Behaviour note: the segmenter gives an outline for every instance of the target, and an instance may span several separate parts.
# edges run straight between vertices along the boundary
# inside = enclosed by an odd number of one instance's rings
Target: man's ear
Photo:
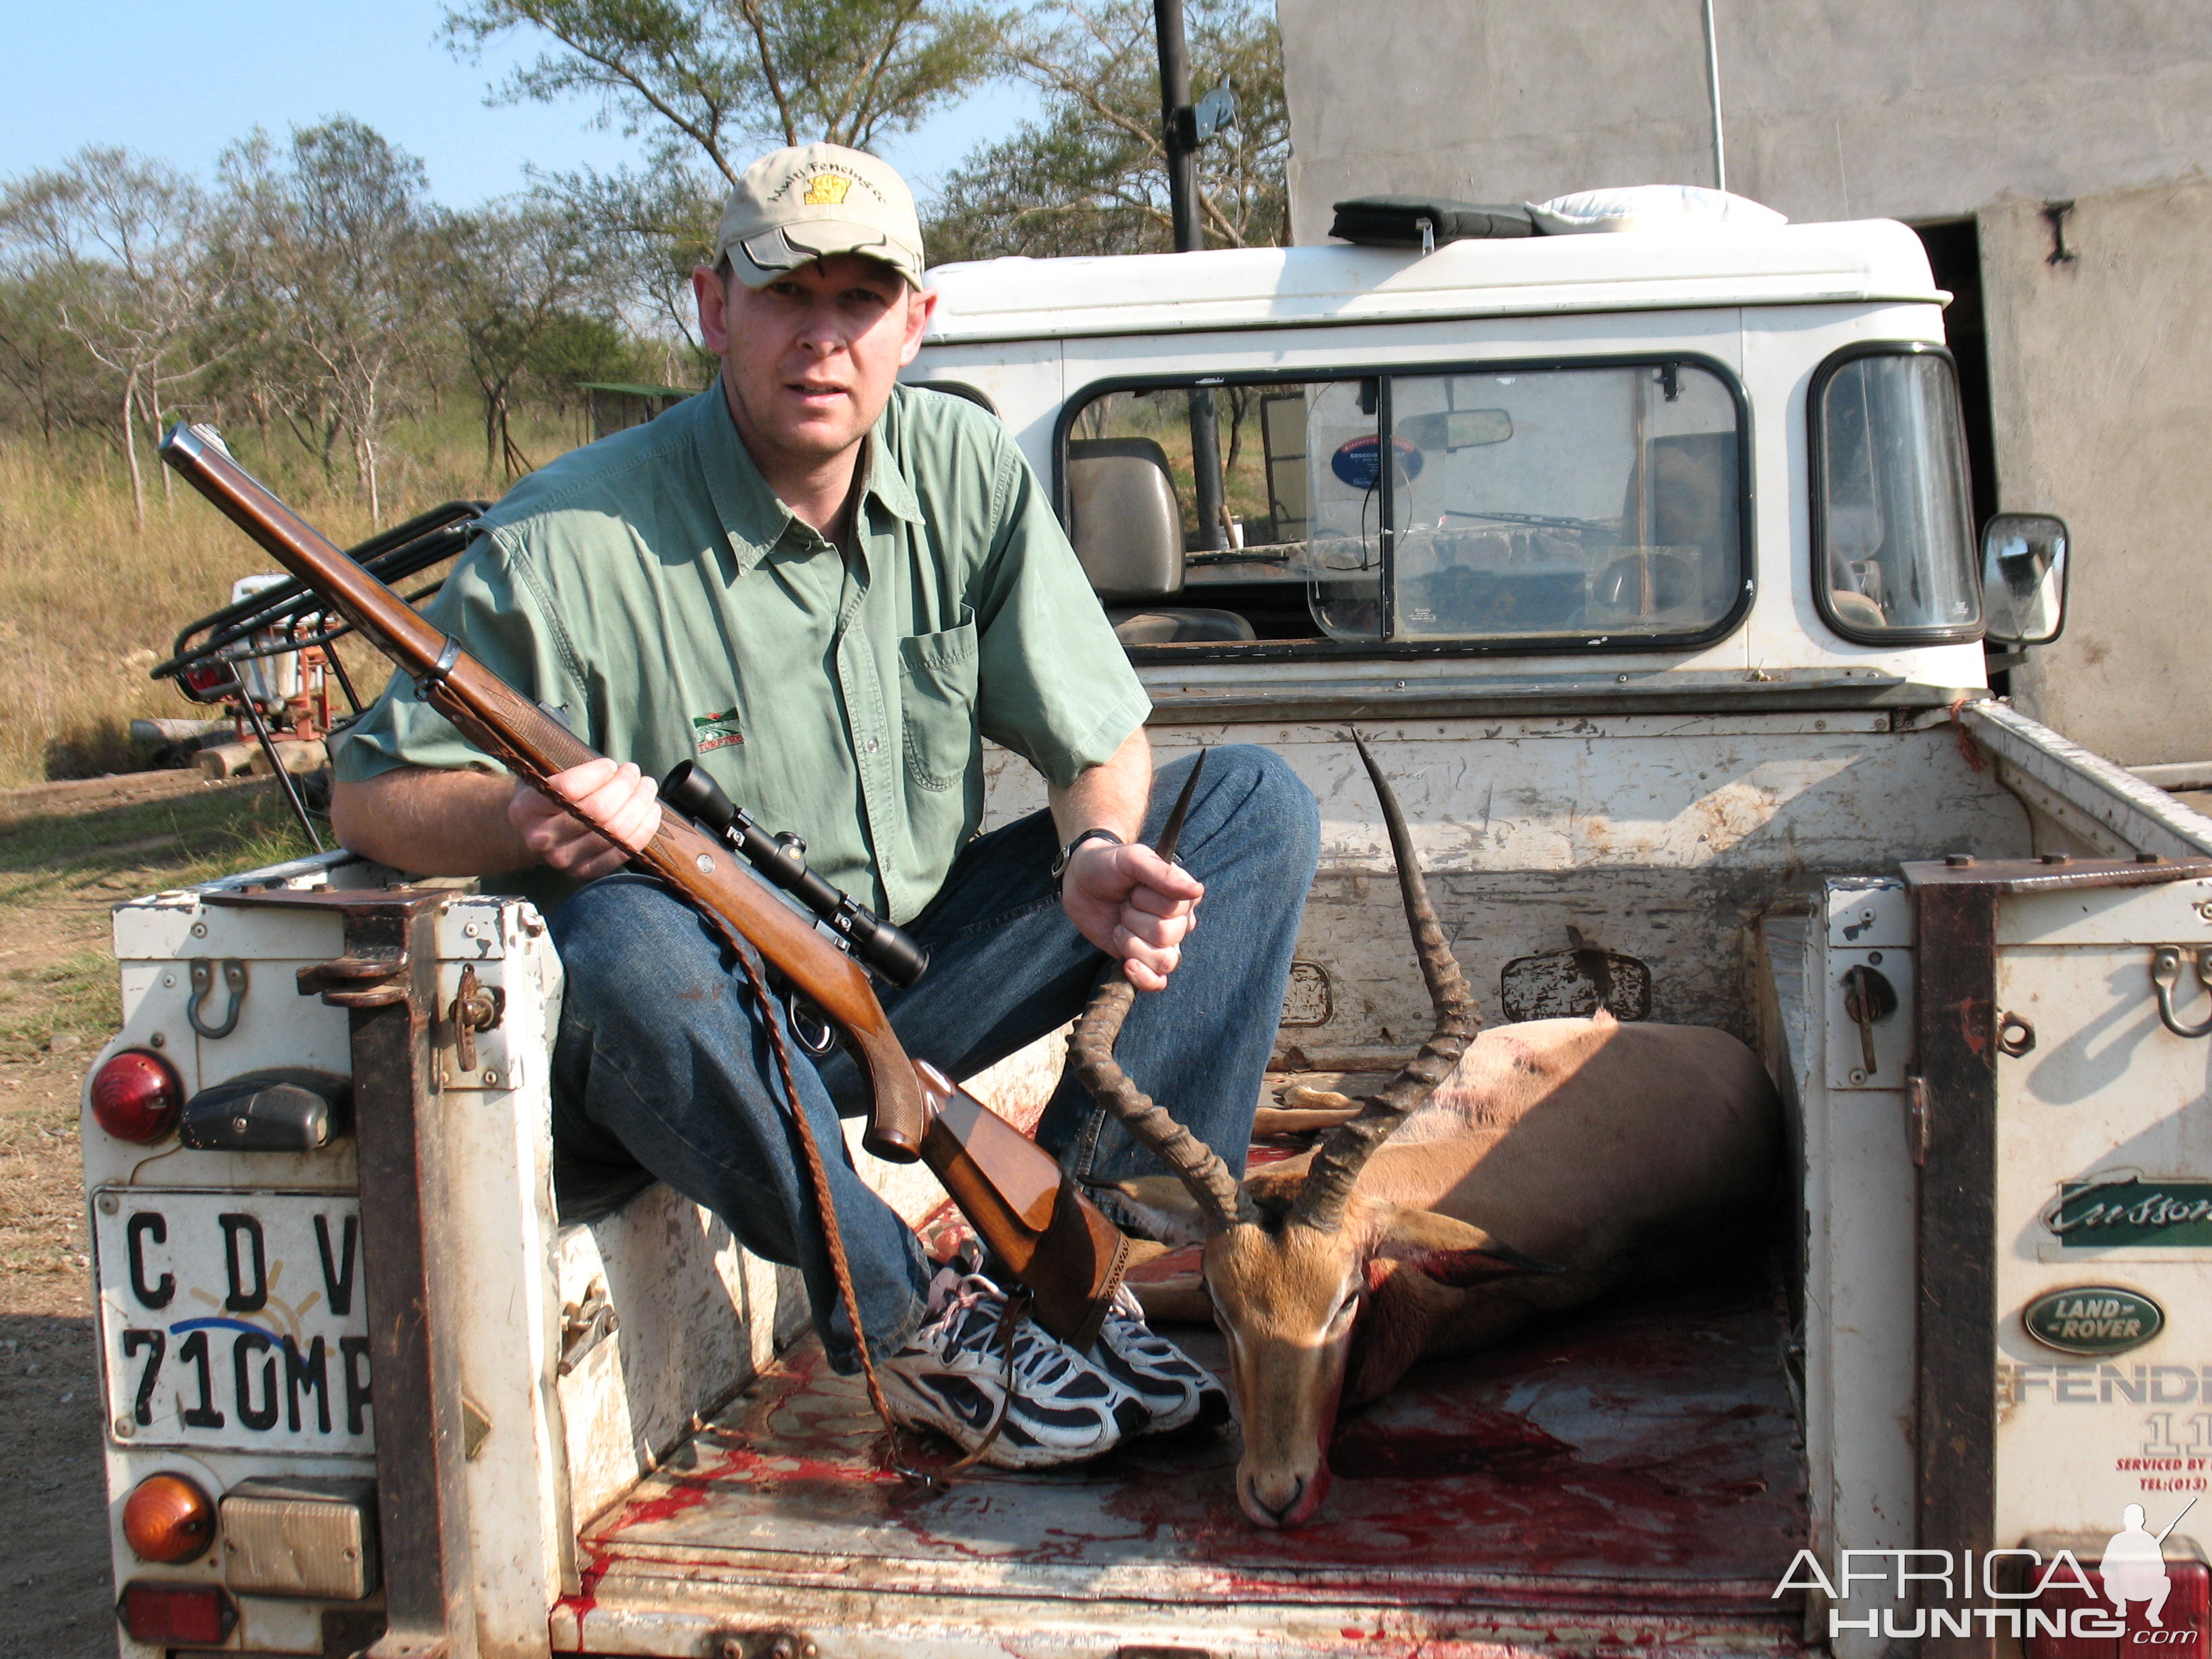
[[[901,359],[901,367],[910,365],[915,359],[940,296],[933,289],[908,288],[907,324]]]
[[[712,268],[702,264],[696,267],[690,276],[700,322],[702,339],[708,351],[717,356],[723,356],[728,347],[727,290],[724,276]]]

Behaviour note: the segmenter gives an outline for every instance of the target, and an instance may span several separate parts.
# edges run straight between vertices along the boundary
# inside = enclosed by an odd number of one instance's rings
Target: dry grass
[[[128,484],[113,454],[88,444],[46,451],[34,438],[0,437],[0,681],[6,700],[0,722],[0,787],[139,769],[146,763],[127,738],[128,721],[138,716],[188,717],[204,713],[168,685],[149,681],[145,671],[167,655],[178,629],[225,603],[236,577],[271,568],[270,560],[181,483],[166,502],[149,459],[149,518],[143,538],[133,532]],[[452,498],[495,499],[506,481],[483,466],[481,441],[457,411],[399,431],[386,476],[386,522]],[[335,489],[281,452],[266,454],[251,432],[231,434],[240,459],[334,539],[349,544],[370,533],[368,515],[343,476]],[[541,463],[574,443],[574,422],[553,421],[517,430],[524,451]],[[365,672],[364,692],[383,682],[381,666],[349,653],[348,665]]]
[[[272,785],[257,781],[216,786],[164,799],[31,818],[0,829],[0,1315],[82,1313],[82,1194],[76,1154],[77,1085],[84,1066],[120,1024],[118,974],[110,947],[111,908],[121,900],[298,856],[309,850]]]
[[[273,786],[247,781],[155,801],[33,818],[0,830],[0,1064],[33,1061],[60,1039],[68,1052],[95,1050],[119,1023],[118,990],[106,927],[111,907],[134,894],[185,885],[303,855],[311,850]]]

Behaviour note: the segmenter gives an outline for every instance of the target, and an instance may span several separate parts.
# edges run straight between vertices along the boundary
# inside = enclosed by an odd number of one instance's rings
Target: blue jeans
[[[849,1372],[857,1364],[762,1018],[729,952],[687,906],[651,879],[623,873],[592,884],[560,907],[550,921],[567,984],[554,1058],[553,1139],[563,1160],[645,1169],[720,1217],[748,1250],[800,1270],[831,1364]],[[1182,835],[1178,858],[1208,889],[1165,990],[1138,998],[1115,1050],[1130,1075],[1241,1173],[1318,847],[1318,813],[1311,794],[1271,750],[1243,744],[1212,750]],[[910,990],[879,989],[895,1030],[908,1051],[964,1079],[1077,1015],[1111,963],[1067,921],[1049,872],[1059,836],[1042,811],[969,842],[910,932],[932,954],[928,972]],[[921,1321],[931,1267],[909,1226],[865,1184],[845,1155],[837,1117],[866,1109],[865,1079],[842,1051],[815,1066],[793,1042],[779,1005],[801,1102],[821,1144],[869,1345],[879,1358],[897,1352]],[[1079,1181],[1102,1184],[1161,1168],[1069,1078],[1049,1102],[1036,1137]],[[1193,762],[1160,769],[1145,834],[1154,839]]]

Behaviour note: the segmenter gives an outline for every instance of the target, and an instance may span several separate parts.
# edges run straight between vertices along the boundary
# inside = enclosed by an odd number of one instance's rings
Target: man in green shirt
[[[492,513],[432,613],[467,649],[610,757],[553,779],[558,802],[519,784],[419,703],[388,692],[339,750],[333,819],[346,846],[407,870],[490,877],[549,908],[568,981],[555,1055],[555,1145],[564,1166],[648,1170],[716,1212],[750,1249],[800,1267],[833,1364],[857,1364],[785,1111],[805,1109],[824,1146],[865,1091],[842,1054],[795,1067],[799,1102],[781,1101],[765,1011],[696,916],[653,882],[618,872],[657,827],[656,775],[693,760],[769,828],[801,833],[813,868],[912,932],[933,956],[922,981],[883,999],[902,1041],[959,1078],[1063,1024],[1115,960],[1143,992],[1120,1045],[1130,1070],[1239,1169],[1318,843],[1312,798],[1267,750],[1218,750],[1193,805],[1178,868],[1144,847],[1153,787],[1143,694],[1032,473],[996,419],[957,398],[896,386],[932,315],[912,198],[891,169],[860,153],[817,144],[764,157],[732,191],[714,268],[694,273],[703,337],[723,362],[715,386],[653,422],[566,456],[521,482]],[[971,1261],[939,1267],[845,1161],[830,1173],[867,1341],[898,1416],[974,1447],[999,1413],[1005,1360],[992,1341],[1004,1295]],[[1095,1454],[1125,1435],[1224,1414],[1218,1387],[1144,1325],[1126,1299],[1091,1352],[1077,1354],[1024,1321],[1012,1338],[1018,1388],[989,1461],[1034,1466]],[[1069,1081],[1038,1130],[1078,1180],[1103,1184],[1155,1166]],[[983,737],[1018,753],[1046,776],[1050,810],[981,838]],[[1192,935],[1210,879],[1206,945]]]

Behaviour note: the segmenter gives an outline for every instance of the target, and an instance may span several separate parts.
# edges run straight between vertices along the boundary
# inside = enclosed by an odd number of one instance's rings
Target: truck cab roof
[[[1945,349],[1942,291],[1917,233],[1891,220],[1456,240],[1431,251],[1340,245],[951,264],[930,274],[941,303],[908,380],[970,398],[996,413],[1048,487],[1087,572],[1160,709],[1198,719],[1316,707],[1655,708],[1656,700],[1706,707],[1835,697],[1939,708],[1984,688],[1979,596],[1955,381]]]
[[[929,338],[932,345],[1069,336],[1161,333],[1570,313],[1869,301],[1945,304],[1917,234],[1895,221],[1863,221],[1765,228],[1554,235],[1447,242],[1430,253],[1343,244],[1044,260],[1015,258],[937,266],[928,276],[942,299]]]

